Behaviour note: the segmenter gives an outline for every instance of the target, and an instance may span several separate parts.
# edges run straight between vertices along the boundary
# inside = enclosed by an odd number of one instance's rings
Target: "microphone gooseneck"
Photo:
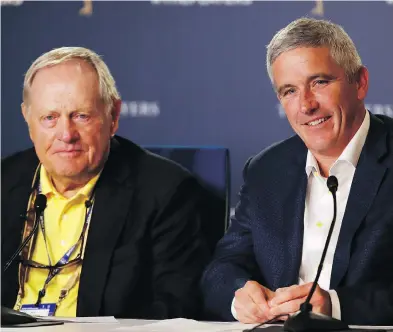
[[[333,212],[333,217],[318,268],[316,276],[311,289],[304,303],[300,307],[300,312],[288,319],[284,324],[284,331],[297,332],[326,331],[348,330],[349,329],[348,325],[337,319],[325,315],[314,313],[312,311],[312,306],[310,301],[315,291],[323,266],[323,265],[334,227],[337,213],[337,207],[336,194],[338,187],[338,179],[334,176],[330,176],[327,180],[327,186],[333,197],[333,203],[334,207]]]
[[[336,192],[338,188],[338,179],[334,176],[329,176],[327,180],[327,186],[329,190],[333,196],[333,202],[334,206],[333,211],[333,217],[331,225],[328,234],[323,251],[320,262],[318,268],[316,276],[311,289],[305,302],[300,306],[300,310],[303,311],[309,312],[312,310],[312,306],[310,303],[311,298],[315,291],[323,266],[328,247],[330,243],[331,236],[333,231],[336,219],[337,207]]]

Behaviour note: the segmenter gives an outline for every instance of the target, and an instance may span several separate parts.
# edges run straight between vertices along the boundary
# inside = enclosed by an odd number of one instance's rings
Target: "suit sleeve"
[[[177,317],[195,318],[201,309],[201,298],[198,286],[201,275],[210,257],[208,248],[205,240],[201,233],[200,224],[201,201],[200,197],[201,189],[196,180],[190,177],[181,182],[174,190],[166,195],[159,212],[153,223],[152,229],[153,257],[152,268],[153,302],[148,316],[158,319],[165,319]]]
[[[205,314],[208,319],[217,320],[233,321],[234,318],[231,312],[231,304],[236,290],[244,286],[247,281],[254,278],[258,270],[254,257],[252,236],[250,226],[250,216],[249,195],[246,181],[242,187],[239,195],[240,199],[235,211],[235,215],[231,219],[230,226],[225,235],[218,244],[212,261],[205,271],[201,281],[201,286],[203,294]],[[244,177],[246,178],[247,169],[249,162],[245,165]]]
[[[384,282],[375,282],[365,283],[361,285],[348,286],[336,289],[340,301],[341,311],[341,319],[348,324],[359,325],[393,325],[393,282],[392,280]]]

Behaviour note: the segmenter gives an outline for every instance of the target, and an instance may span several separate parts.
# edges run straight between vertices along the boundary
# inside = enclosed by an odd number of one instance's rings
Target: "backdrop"
[[[300,16],[322,17],[341,24],[353,39],[365,64],[370,70],[370,89],[367,101],[368,107],[372,112],[393,116],[393,3],[386,1],[354,2],[296,1],[181,1],[110,2],[93,1],[49,2],[1,1],[1,116],[2,157],[32,145],[20,110],[23,76],[33,60],[41,54],[55,47],[76,45],[91,48],[103,56],[117,82],[123,101],[119,134],[140,144],[201,145],[229,147],[230,151],[232,186],[231,205],[235,205],[242,180],[241,174],[244,163],[249,157],[275,142],[286,138],[293,134],[272,90],[264,65],[266,46],[276,31]]]

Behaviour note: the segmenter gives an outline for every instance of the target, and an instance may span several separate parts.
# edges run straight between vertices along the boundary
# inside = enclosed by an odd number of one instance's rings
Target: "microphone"
[[[310,301],[315,291],[323,266],[323,265],[334,227],[336,218],[337,210],[336,192],[338,187],[338,179],[334,176],[330,176],[327,180],[327,186],[333,197],[334,211],[333,218],[325,244],[322,255],[314,282],[306,300],[300,307],[300,312],[289,318],[284,324],[284,331],[293,332],[331,331],[349,330],[349,326],[340,320],[321,314],[313,313]]]
[[[327,186],[329,190],[334,196],[334,198],[338,188],[338,181],[336,177],[334,176],[329,176],[327,180]],[[334,203],[336,203],[335,199],[334,199]],[[332,221],[335,222],[335,220]]]
[[[36,232],[38,228],[39,224],[39,219],[43,211],[45,210],[46,206],[47,200],[46,196],[42,194],[38,194],[36,198],[34,203],[35,217],[35,222],[33,228],[31,232],[18,248],[15,252],[5,264],[3,269],[3,273],[7,270],[12,263],[31,239]]]
[[[34,207],[36,214],[40,216],[43,211],[45,210],[47,203],[47,199],[45,195],[43,194],[38,194],[35,200]]]

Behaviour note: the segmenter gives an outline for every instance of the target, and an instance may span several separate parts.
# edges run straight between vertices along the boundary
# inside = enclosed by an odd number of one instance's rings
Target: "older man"
[[[338,179],[338,193],[337,219],[318,286],[311,300],[313,311],[337,318],[351,324],[393,324],[393,119],[371,114],[365,109],[364,100],[367,94],[369,81],[368,74],[351,39],[341,27],[328,21],[303,18],[291,23],[276,34],[267,48],[267,69],[278,98],[284,108],[289,122],[297,135],[266,149],[248,161],[244,171],[244,183],[230,228],[217,247],[213,261],[206,270],[202,282],[206,309],[212,318],[230,320],[235,318],[246,323],[263,322],[276,316],[296,313],[310,291],[333,216],[333,199],[326,185],[327,177],[334,176]]]
[[[201,236],[199,226],[201,189],[193,177],[174,163],[149,153],[126,139],[114,136],[118,127],[121,102],[112,75],[100,57],[90,50],[78,47],[63,47],[43,54],[32,64],[25,77],[22,109],[34,148],[11,156],[2,162],[2,262],[6,262],[31,232],[35,232],[32,240],[28,241],[20,256],[2,276],[2,304],[22,311],[61,316],[84,316],[113,315],[119,317],[154,318],[193,317],[198,309],[198,279],[208,258],[204,240]]]

